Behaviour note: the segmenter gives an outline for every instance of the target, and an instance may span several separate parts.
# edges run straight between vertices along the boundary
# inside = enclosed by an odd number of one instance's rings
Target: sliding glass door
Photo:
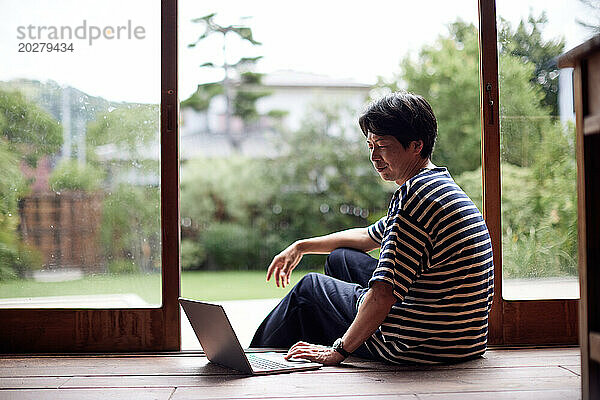
[[[0,315],[2,352],[177,349],[179,344],[177,304],[178,266],[177,165],[176,72],[176,2],[141,1],[137,0],[94,2],[28,0],[8,3],[3,9],[1,42],[4,63],[0,75],[0,159],[3,172],[0,182]]]
[[[481,63],[482,67],[481,94],[483,134],[484,213],[494,241],[495,267],[495,296],[490,322],[490,343],[502,345],[539,344],[575,344],[577,340],[577,301],[579,294],[577,275],[577,206],[574,119],[571,71],[557,69],[557,56],[584,40],[589,33],[583,25],[584,5],[566,1],[548,3],[514,4],[506,2],[480,1]]]

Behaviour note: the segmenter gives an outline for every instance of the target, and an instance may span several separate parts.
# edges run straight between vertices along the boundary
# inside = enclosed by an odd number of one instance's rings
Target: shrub
[[[114,260],[108,263],[108,272],[111,274],[132,274],[140,272],[140,267],[134,260],[120,259],[118,260]]]
[[[160,193],[158,187],[141,187],[122,184],[105,194],[102,208],[101,239],[105,254],[108,259],[135,259],[139,269],[147,272],[155,271],[160,264]]]
[[[77,160],[64,160],[55,168],[49,178],[49,182],[51,189],[55,191],[66,190],[72,190],[93,191],[99,188],[103,178],[103,172],[97,168],[87,164],[82,165]]]
[[[3,264],[1,265],[0,266],[0,282],[2,282],[17,279],[18,277],[14,270],[10,266]],[[0,258],[1,260],[4,256],[0,254]],[[1,248],[0,252],[2,252]]]
[[[206,252],[202,244],[197,241],[193,239],[184,239],[181,244],[182,264],[183,270],[196,270],[201,269],[206,260]]]
[[[25,278],[32,269],[42,266],[42,256],[37,250],[25,244],[14,237],[11,232],[0,232],[0,282],[14,279]]]
[[[203,232],[201,242],[206,251],[207,259],[207,269],[225,269],[236,270],[259,269],[265,268],[263,253],[264,249],[261,245],[261,239],[259,233],[243,225],[232,223],[214,223],[207,230]]]
[[[575,179],[574,165],[552,176],[538,177],[541,169],[551,174],[551,167],[543,164],[536,165],[536,169],[529,167],[519,167],[504,162],[502,169],[502,234],[503,272],[504,278],[530,278],[564,276],[577,276],[577,225]],[[480,209],[482,205],[481,190],[481,169],[474,171],[466,172],[456,177],[457,183],[469,194]]]

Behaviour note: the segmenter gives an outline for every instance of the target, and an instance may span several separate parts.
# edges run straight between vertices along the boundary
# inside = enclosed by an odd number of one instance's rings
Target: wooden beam
[[[600,362],[600,333],[596,332],[590,332],[589,335],[589,351],[590,359],[591,359],[597,362]]]
[[[504,345],[569,345],[578,343],[578,321],[577,316],[578,300],[552,300],[504,301],[503,313],[504,324],[503,335]]]
[[[147,351],[159,351],[165,348],[163,311],[159,308],[151,309],[11,309],[1,310],[2,329],[0,329],[0,353],[38,353],[61,352],[112,352]]]
[[[600,46],[600,35],[596,35],[596,36],[578,46],[574,48],[562,55],[558,59],[558,68],[567,68],[569,67],[574,68],[580,60],[586,58],[591,53],[597,50]]]
[[[161,81],[161,212],[162,234],[162,308],[164,315],[165,350],[180,350],[181,337],[180,332],[180,314],[178,300],[180,293],[180,230],[179,177],[179,105],[177,88],[178,78],[178,63],[177,16],[178,0],[162,0],[161,47],[162,54]]]
[[[500,170],[500,141],[498,95],[498,65],[496,19],[495,0],[479,0],[479,47],[480,69],[480,101],[482,140],[482,160],[483,214],[491,237],[494,263],[494,282],[495,288],[492,307],[489,318],[489,324],[488,343],[492,345],[503,344],[503,304],[502,295],[502,258],[501,201]]]
[[[584,123],[583,134],[585,135],[589,135],[600,134],[600,115],[589,115],[584,118]]]

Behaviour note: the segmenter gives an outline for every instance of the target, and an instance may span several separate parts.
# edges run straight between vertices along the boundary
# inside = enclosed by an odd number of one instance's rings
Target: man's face
[[[410,171],[421,161],[419,153],[422,143],[420,142],[411,142],[406,150],[401,143],[392,136],[387,135],[381,136],[369,132],[367,136],[367,142],[370,152],[370,159],[374,167],[381,177],[383,179],[387,181],[394,181],[400,185],[404,183],[405,180],[409,178]]]

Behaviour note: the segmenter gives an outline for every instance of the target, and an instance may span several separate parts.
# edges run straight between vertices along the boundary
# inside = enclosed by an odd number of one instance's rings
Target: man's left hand
[[[285,357],[286,359],[295,358],[307,360],[320,363],[324,365],[336,365],[342,362],[345,358],[331,347],[312,344],[304,342],[299,342],[292,346]]]

